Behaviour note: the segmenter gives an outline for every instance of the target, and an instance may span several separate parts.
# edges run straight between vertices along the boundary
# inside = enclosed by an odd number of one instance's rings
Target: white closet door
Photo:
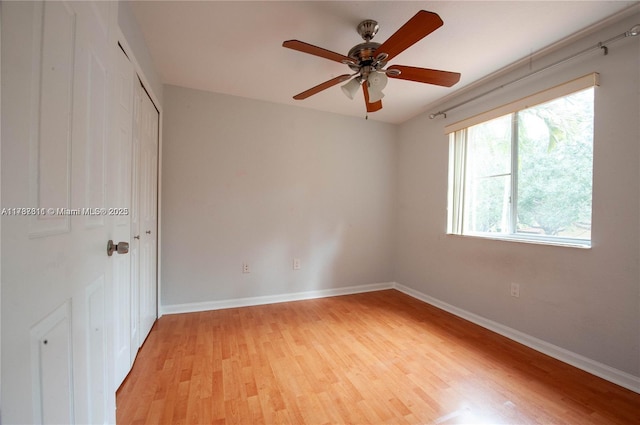
[[[157,215],[158,207],[157,203],[158,173],[158,136],[159,114],[143,87],[139,83],[138,88],[140,101],[139,112],[139,127],[140,131],[138,172],[139,186],[139,234],[140,238],[139,261],[139,304],[140,326],[140,346],[148,335],[157,317]]]
[[[140,190],[139,186],[140,152],[140,143],[141,131],[140,120],[141,94],[138,77],[135,74],[132,81],[134,105],[133,114],[133,133],[131,185],[132,185],[131,236],[131,259],[132,263],[131,270],[131,316],[130,325],[131,363],[134,362],[140,343],[140,231],[139,194]]]

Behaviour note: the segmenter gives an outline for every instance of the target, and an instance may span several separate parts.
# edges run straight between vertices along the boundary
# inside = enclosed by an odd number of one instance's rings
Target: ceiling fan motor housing
[[[348,64],[353,71],[359,71],[362,67],[369,66],[374,66],[376,70],[383,68],[386,64],[386,61],[378,61],[376,58],[376,51],[381,44],[379,43],[368,41],[355,46],[349,51],[348,56],[354,59],[355,64]]]

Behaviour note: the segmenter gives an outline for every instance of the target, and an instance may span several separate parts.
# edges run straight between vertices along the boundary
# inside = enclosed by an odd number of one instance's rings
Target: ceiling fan
[[[461,74],[453,72],[399,65],[392,65],[385,69],[387,62],[444,24],[437,13],[421,10],[402,26],[387,40],[382,44],[371,41],[380,28],[375,20],[364,20],[357,27],[357,31],[365,41],[355,46],[349,51],[347,56],[297,40],[289,40],[282,43],[284,47],[321,57],[348,65],[354,73],[340,75],[292,97],[297,100],[305,99],[339,83],[349,81],[340,88],[351,100],[362,85],[367,112],[374,112],[382,109],[381,99],[385,96],[382,92],[387,83],[387,77],[443,86],[450,87],[458,82]]]

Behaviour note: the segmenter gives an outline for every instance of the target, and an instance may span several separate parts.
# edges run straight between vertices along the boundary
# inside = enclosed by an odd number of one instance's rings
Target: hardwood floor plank
[[[117,394],[117,419],[119,424],[405,424],[505,423],[510,424],[640,424],[640,395],[617,386],[396,291],[377,292],[305,301],[168,316],[160,318],[140,351],[134,367]]]

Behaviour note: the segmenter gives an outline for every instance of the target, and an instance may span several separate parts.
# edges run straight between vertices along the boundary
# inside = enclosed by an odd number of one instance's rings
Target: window
[[[570,245],[590,246],[591,238],[594,99],[594,87],[597,83],[597,73],[580,79],[535,95],[514,103],[448,127],[450,142],[449,206],[448,233]]]

